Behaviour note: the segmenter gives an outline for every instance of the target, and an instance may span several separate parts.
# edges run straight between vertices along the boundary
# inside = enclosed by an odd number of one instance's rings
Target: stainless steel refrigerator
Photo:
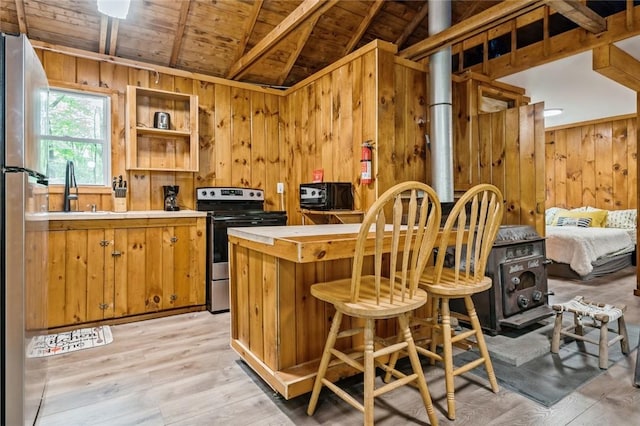
[[[35,422],[44,391],[46,379],[46,359],[27,357],[27,346],[34,335],[46,333],[47,249],[47,228],[46,215],[38,212],[48,211],[47,177],[40,172],[43,166],[39,158],[38,137],[40,120],[46,118],[46,111],[41,106],[46,104],[48,85],[46,75],[36,54],[26,37],[0,34],[0,164],[1,168],[0,195],[1,210],[0,231],[2,237],[0,259],[1,290],[0,294],[1,324],[1,412],[0,425],[31,425]]]

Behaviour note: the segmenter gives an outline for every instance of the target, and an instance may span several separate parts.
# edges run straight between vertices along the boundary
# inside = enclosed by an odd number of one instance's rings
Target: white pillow
[[[625,210],[610,210],[607,216],[605,227],[611,228],[634,229],[636,228],[637,218],[637,209],[627,209]]]
[[[551,207],[545,210],[545,224],[548,225],[552,225],[554,221],[557,214],[562,212],[566,212],[568,210],[560,207]]]

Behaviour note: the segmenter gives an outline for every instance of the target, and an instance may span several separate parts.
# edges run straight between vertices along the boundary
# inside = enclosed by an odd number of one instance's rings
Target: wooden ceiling
[[[68,47],[235,80],[273,86],[291,86],[376,38],[395,43],[399,51],[427,38],[427,2],[423,0],[400,1],[374,0],[132,0],[127,18],[122,20],[106,17],[98,12],[95,0],[1,0],[0,23],[2,32],[24,33],[31,39],[54,45]],[[458,23],[494,5],[500,1],[452,1],[452,24]]]
[[[606,20],[587,6],[608,3],[579,0],[535,0],[483,1],[451,0],[452,27],[428,38],[428,1],[421,0],[132,0],[127,18],[121,20],[100,14],[95,0],[0,0],[0,31],[11,33],[24,33],[42,46],[60,48],[105,55],[153,65],[158,65],[217,77],[275,87],[290,87],[371,41],[377,39],[396,44],[401,57],[419,60],[446,45],[452,45],[544,5],[591,33],[598,34],[606,30]],[[636,3],[627,0],[627,8]]]

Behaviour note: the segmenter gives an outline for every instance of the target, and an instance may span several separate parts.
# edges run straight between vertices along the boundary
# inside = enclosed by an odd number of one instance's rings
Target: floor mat
[[[598,345],[577,341],[573,339],[565,338],[561,343],[559,354],[546,353],[518,366],[513,365],[492,357],[492,362],[496,376],[500,385],[519,393],[547,407],[553,405],[585,383],[606,371],[599,368]],[[631,353],[638,345],[640,326],[626,324]],[[625,357],[618,342],[609,347],[609,367]],[[479,357],[475,349],[454,356],[454,364],[459,365]],[[482,366],[470,372],[486,380],[486,372]],[[593,330],[587,334],[597,341],[600,330]],[[610,332],[609,338],[613,337]]]
[[[97,327],[85,328],[54,334],[34,336],[31,341],[28,348],[27,355],[30,358],[51,356],[104,345],[111,343],[114,340],[109,326],[99,326]]]

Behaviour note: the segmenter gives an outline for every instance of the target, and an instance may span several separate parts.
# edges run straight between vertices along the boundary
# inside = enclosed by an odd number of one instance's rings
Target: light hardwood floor
[[[109,345],[50,358],[46,394],[37,424],[41,426],[64,425],[310,425],[318,424],[337,425],[362,424],[361,414],[331,394],[323,393],[314,417],[306,416],[307,395],[286,401],[268,388],[239,358],[229,347],[229,313],[213,315],[206,311],[113,326],[114,342]],[[640,390],[632,385],[637,349],[630,355],[552,407],[547,408],[504,388],[497,394],[491,393],[487,383],[468,373],[456,378],[457,420],[449,421],[445,417],[446,404],[442,368],[426,367],[427,380],[440,422],[444,425],[621,425],[640,424]],[[579,293],[593,300],[627,304],[626,320],[628,324],[640,324],[640,297],[632,296],[636,283],[634,267],[608,277],[586,282],[549,280],[549,289],[555,292],[549,302],[568,300]],[[405,387],[376,400],[376,423],[382,425],[427,424],[427,418],[417,390]]]

